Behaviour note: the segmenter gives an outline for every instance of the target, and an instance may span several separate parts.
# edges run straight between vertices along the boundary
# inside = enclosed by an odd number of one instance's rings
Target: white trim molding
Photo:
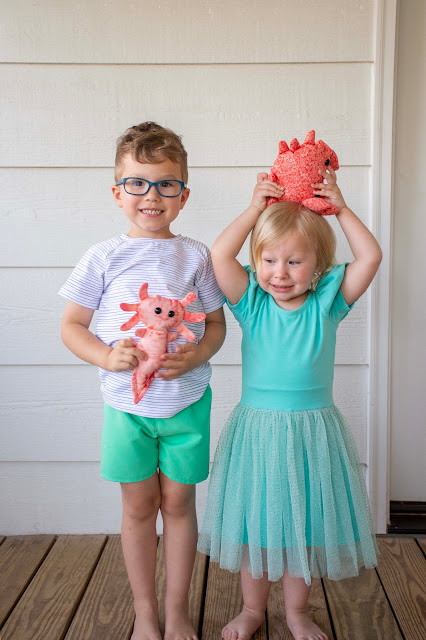
[[[391,263],[394,149],[394,105],[395,101],[398,7],[398,0],[377,0],[375,19],[375,61],[372,80],[372,143],[371,202],[371,227],[383,251],[383,260],[375,283],[371,290],[370,323],[370,366],[368,422],[368,470],[367,481],[372,507],[376,533],[386,533],[389,515],[390,410],[390,376],[391,354],[390,350],[391,300]]]

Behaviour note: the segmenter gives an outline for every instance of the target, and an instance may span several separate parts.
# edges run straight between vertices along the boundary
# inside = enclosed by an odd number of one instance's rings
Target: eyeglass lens
[[[174,180],[164,180],[154,184],[160,195],[167,197],[175,196],[179,195],[182,189],[180,181]],[[143,195],[149,190],[150,184],[147,180],[135,178],[130,178],[125,180],[125,189],[129,194],[136,195]]]

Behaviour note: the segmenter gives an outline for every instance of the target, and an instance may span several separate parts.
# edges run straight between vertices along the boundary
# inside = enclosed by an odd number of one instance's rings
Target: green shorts
[[[126,483],[142,481],[150,477],[159,469],[172,480],[184,484],[195,484],[207,479],[209,471],[209,449],[210,429],[211,389],[209,385],[202,398],[170,418],[147,418],[117,410],[105,404],[101,454],[101,477],[111,481]]]

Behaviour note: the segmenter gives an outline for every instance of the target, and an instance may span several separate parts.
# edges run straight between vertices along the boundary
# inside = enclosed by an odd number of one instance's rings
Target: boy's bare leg
[[[197,636],[188,615],[188,595],[195,558],[198,532],[195,505],[195,485],[181,484],[172,480],[160,471],[161,494],[162,498],[161,509],[164,526],[163,539],[166,573],[165,624],[165,631],[164,640],[197,640]]]
[[[121,538],[124,558],[129,579],[133,594],[136,617],[131,640],[161,640],[158,617],[158,604],[155,591],[155,579],[157,544],[156,521],[161,499],[158,472],[143,482],[121,484],[123,510]]]
[[[248,571],[241,570],[241,581],[244,604],[243,608],[240,614],[225,626],[222,631],[222,637],[226,640],[249,640],[265,619],[265,612],[271,585],[266,573],[259,579],[254,579]]]
[[[287,570],[283,577],[283,584],[287,625],[295,640],[328,640],[327,636],[311,619],[307,613],[307,607],[311,586],[306,584],[304,578],[289,577]]]

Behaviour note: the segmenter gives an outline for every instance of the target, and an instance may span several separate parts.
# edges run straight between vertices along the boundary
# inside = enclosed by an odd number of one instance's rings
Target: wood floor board
[[[63,535],[58,538],[50,552],[6,622],[1,632],[1,640],[57,640],[62,639],[72,619],[100,556],[106,540],[105,535]]]
[[[382,538],[378,540],[380,551],[378,569],[378,573],[403,633],[407,640],[424,640],[426,633],[426,595],[425,591],[426,579],[426,562],[422,551],[413,538],[404,538]]]
[[[9,536],[0,547],[0,628],[25,590],[56,540],[54,535],[35,535],[33,536]]]
[[[133,598],[126,570],[122,553],[120,535],[111,535],[108,539],[98,563],[64,640],[80,640],[84,639],[97,640],[115,640],[119,637],[123,640],[130,638],[132,632],[134,619]]]
[[[334,580],[324,579],[324,585],[336,635],[336,640],[346,640],[350,639],[363,640],[403,640],[403,639],[375,570],[371,569],[367,570],[362,569],[359,576],[342,580]]]
[[[426,557],[426,537],[416,537],[416,540],[418,544],[421,548],[423,552],[425,555]]]

